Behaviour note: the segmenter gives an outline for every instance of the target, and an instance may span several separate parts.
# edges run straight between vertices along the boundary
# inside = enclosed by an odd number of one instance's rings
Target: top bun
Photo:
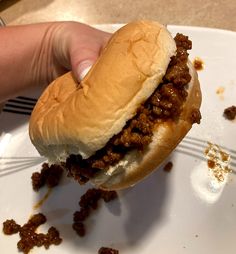
[[[166,71],[171,57],[175,55],[176,49],[175,42],[171,35],[165,27],[157,22],[149,21],[137,21],[126,25],[116,32],[112,37],[96,62],[80,84],[76,82],[71,73],[68,73],[51,83],[39,99],[32,113],[29,127],[30,137],[32,142],[41,155],[46,156],[52,163],[65,160],[70,154],[80,154],[83,158],[87,158],[103,147],[109,140],[114,135],[120,132],[128,120],[134,116],[138,107],[150,96],[161,82]]]

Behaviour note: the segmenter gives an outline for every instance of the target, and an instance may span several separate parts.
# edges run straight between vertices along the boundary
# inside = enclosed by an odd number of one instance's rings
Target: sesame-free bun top
[[[138,107],[150,96],[161,82],[170,61],[171,56],[175,55],[176,49],[175,42],[165,26],[153,21],[137,21],[128,24],[116,32],[112,37],[96,62],[80,84],[77,83],[70,72],[60,77],[50,84],[39,99],[32,113],[29,128],[30,137],[32,142],[40,154],[48,158],[50,162],[64,161],[71,154],[81,154],[83,158],[87,158],[103,147],[109,140],[114,135],[120,132],[128,120],[134,116]]]

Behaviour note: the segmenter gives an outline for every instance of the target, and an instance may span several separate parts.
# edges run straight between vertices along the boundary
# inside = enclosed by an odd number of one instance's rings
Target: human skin
[[[44,23],[16,26],[9,26],[0,29],[0,103],[34,86],[46,86],[57,77],[70,70],[72,70],[77,80],[80,81],[83,70],[91,65],[95,62],[101,51],[106,44],[110,37],[110,34],[93,28],[85,24],[77,22],[50,22]]]

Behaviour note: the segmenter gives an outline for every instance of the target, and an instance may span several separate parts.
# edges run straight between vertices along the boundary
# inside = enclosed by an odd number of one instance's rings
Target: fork
[[[30,115],[37,101],[37,99],[21,96],[9,100],[4,104],[6,105],[2,104],[0,105],[0,109],[3,108],[2,111],[5,112],[15,113],[19,114]],[[3,19],[0,16],[0,27],[2,27],[6,26],[6,25]]]
[[[2,164],[5,165],[4,169],[0,169],[0,178],[10,174],[25,170],[33,166],[43,163],[46,159],[42,157],[1,157],[0,155],[0,166],[2,162]],[[201,160],[206,161],[206,159],[204,156],[204,149],[205,151],[208,142],[194,137],[188,136],[187,135],[183,141],[179,144],[175,151],[179,152],[192,157],[197,158]],[[236,173],[236,151],[232,149],[228,149],[225,147],[221,147],[229,152],[230,152],[231,160],[230,166],[234,174]]]
[[[204,155],[204,151],[206,148],[208,144],[207,145],[207,140],[204,140],[197,138],[189,136],[186,136],[178,146],[177,145],[176,151],[183,154],[193,157],[194,157],[200,160],[206,161],[206,159]],[[31,113],[37,101],[37,99],[36,98],[32,98],[20,96],[13,99],[11,99],[7,101],[3,109],[4,112],[14,113],[18,114],[31,115]],[[231,161],[230,166],[231,164],[232,169],[236,170],[236,150],[223,146],[219,146],[223,149],[227,151],[230,155]]]
[[[36,98],[32,98],[21,96],[20,96],[13,99],[8,100],[5,104],[3,108],[3,112],[13,113],[27,115],[31,115],[31,113],[37,101],[37,99]]]
[[[0,18],[0,27],[4,27],[5,25],[5,23],[1,17]],[[4,101],[3,103],[0,103],[0,114],[4,105]]]
[[[189,136],[186,136],[178,146],[177,145],[176,152],[177,152],[196,158],[200,160],[205,161],[207,160],[205,155],[204,152],[208,145],[208,141],[193,137]],[[220,146],[220,148],[225,150],[230,156],[230,166],[234,173],[236,173],[236,150],[224,146]]]

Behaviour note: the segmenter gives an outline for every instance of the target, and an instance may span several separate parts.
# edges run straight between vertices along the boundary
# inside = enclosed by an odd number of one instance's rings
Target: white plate
[[[236,104],[236,33],[228,31],[190,27],[168,26],[172,33],[181,32],[189,36],[193,42],[193,49],[190,54],[190,58],[199,57],[204,61],[205,66],[204,70],[199,72],[203,96],[201,125],[195,125],[188,136],[168,159],[175,165],[170,173],[166,173],[161,168],[137,186],[119,193],[119,200],[106,205],[102,203],[99,209],[86,222],[88,233],[86,237],[80,239],[71,228],[73,212],[79,209],[78,204],[79,198],[89,186],[82,187],[70,180],[65,178],[60,186],[54,189],[49,197],[40,209],[34,211],[33,206],[45,194],[46,188],[38,193],[32,192],[31,181],[32,172],[39,170],[42,160],[28,139],[28,117],[5,112],[0,115],[1,130],[0,149],[0,200],[0,223],[9,218],[13,218],[21,224],[27,221],[30,215],[39,211],[44,213],[48,218],[48,222],[40,228],[45,231],[49,226],[53,225],[59,229],[64,242],[59,246],[52,246],[47,252],[42,248],[36,248],[30,253],[66,254],[82,253],[95,254],[101,246],[109,246],[119,249],[121,254],[180,253],[202,254],[207,253],[222,254],[220,253],[234,254],[236,249],[236,189],[235,174],[231,173],[226,184],[219,190],[212,191],[204,186],[208,180],[202,178],[208,171],[204,157],[205,142],[210,141],[224,147],[228,150],[232,158],[232,166],[235,170],[236,152],[236,123],[224,119],[222,115],[224,108]],[[5,236],[1,231],[0,236],[0,254],[18,253],[16,245],[19,236]],[[98,27],[112,32],[121,25],[102,25]],[[224,93],[219,96],[215,91],[220,87],[224,87]]]

